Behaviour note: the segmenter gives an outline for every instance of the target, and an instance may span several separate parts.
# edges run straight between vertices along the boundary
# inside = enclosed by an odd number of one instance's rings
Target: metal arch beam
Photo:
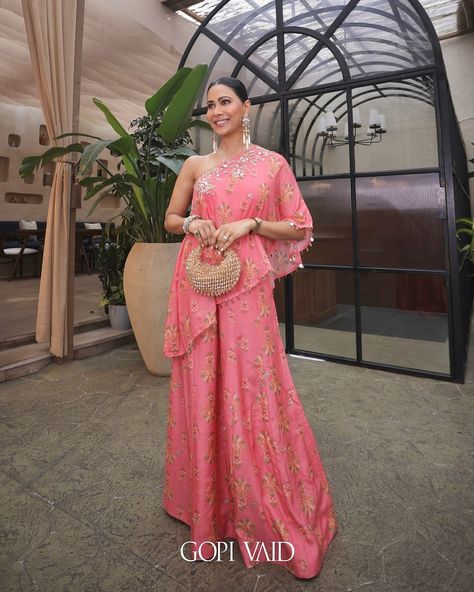
[[[249,59],[250,57],[258,48],[269,40],[278,35],[288,33],[297,33],[309,37],[319,39],[323,35],[308,29],[296,27],[288,28],[283,28],[280,32],[270,31],[255,43],[243,54],[241,59],[236,65],[232,73],[232,76],[237,76],[242,66],[247,66],[242,62]],[[332,42],[328,42],[326,45],[338,63],[343,79],[351,77],[347,64],[339,50],[334,46]],[[291,40],[289,44],[300,42],[300,40]],[[278,55],[278,53],[275,54],[266,61],[267,65],[271,60],[273,56]],[[249,84],[253,87],[254,82]]]
[[[361,51],[359,52],[353,52],[352,55],[365,54],[369,53],[373,53],[377,55],[384,55],[388,57],[395,57],[399,59],[399,60],[408,59],[389,52],[365,52]],[[307,76],[313,72],[318,70],[319,67],[325,63],[329,62],[329,60],[323,60],[315,66],[309,69],[305,70],[304,76],[303,78]],[[381,62],[376,61],[372,62],[367,62],[362,65],[367,66],[373,64],[385,63],[388,65],[397,65],[396,61],[390,62]],[[318,83],[322,81],[329,76],[330,76],[334,73],[330,72],[322,77],[318,79]],[[400,69],[396,71],[404,72],[403,68],[400,65]]]
[[[237,75],[242,66],[246,66],[251,55],[253,53],[264,43],[270,39],[280,34],[293,33],[301,34],[318,40],[318,44],[322,41],[321,47],[326,46],[331,52],[333,54],[339,65],[344,79],[349,81],[350,73],[347,64],[338,48],[330,40],[326,40],[322,34],[305,28],[297,27],[284,27],[278,31],[272,31],[263,36],[248,49],[241,57],[234,69],[232,75]],[[289,89],[287,84],[285,90]]]
[[[311,62],[315,56],[320,50],[325,41],[319,40],[313,49],[309,52],[300,65],[290,77],[287,81],[286,89],[288,89],[292,87],[301,74]],[[356,7],[360,0],[349,0],[348,4],[345,7],[339,14],[333,22],[328,28],[323,36],[324,40],[329,40],[332,35],[339,27],[349,13]]]

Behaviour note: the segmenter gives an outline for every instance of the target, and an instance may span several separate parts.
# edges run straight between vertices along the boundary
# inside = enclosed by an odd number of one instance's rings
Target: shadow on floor
[[[0,385],[1,466],[0,471],[2,549],[0,571],[1,591],[74,592],[186,592],[297,592],[301,591],[338,592],[357,590],[372,592],[471,592],[473,583],[474,515],[471,507],[474,481],[472,424],[474,387],[471,356],[466,384],[461,385],[324,362],[289,358],[296,387],[314,431],[333,496],[339,528],[318,578],[307,581],[297,580],[281,566],[265,565],[248,570],[243,566],[238,550],[234,562],[184,563],[178,550],[189,537],[189,528],[166,514],[162,507],[163,469],[167,417],[168,379],[149,375],[135,346],[126,346],[95,357],[60,366],[52,364],[36,374]]]

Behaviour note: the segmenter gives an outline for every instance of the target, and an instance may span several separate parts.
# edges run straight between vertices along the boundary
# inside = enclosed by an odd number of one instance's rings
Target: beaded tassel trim
[[[222,262],[218,264],[212,264],[206,263],[201,260],[202,247],[200,246],[192,250],[188,256],[185,265],[188,278],[193,288],[199,293],[211,296],[219,296],[228,292],[234,287],[240,277],[241,267],[240,259],[235,251],[231,249],[225,250],[222,254],[224,258]]]

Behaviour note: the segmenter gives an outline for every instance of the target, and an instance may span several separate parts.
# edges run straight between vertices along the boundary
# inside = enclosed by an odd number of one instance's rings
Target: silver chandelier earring
[[[248,149],[250,145],[250,119],[248,115],[244,115],[242,119],[242,120],[243,142],[246,149]]]
[[[213,133],[213,138],[212,145],[213,153],[216,153],[218,148],[217,141],[217,136],[215,130]]]

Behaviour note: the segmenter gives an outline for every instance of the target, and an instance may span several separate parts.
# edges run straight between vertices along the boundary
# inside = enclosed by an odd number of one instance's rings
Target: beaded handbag
[[[217,264],[210,264],[201,260],[202,250],[202,246],[198,246],[191,251],[186,260],[185,265],[188,278],[193,288],[199,293],[211,296],[218,296],[226,293],[234,287],[240,277],[241,267],[240,259],[235,251],[230,248],[221,253],[223,260]]]

